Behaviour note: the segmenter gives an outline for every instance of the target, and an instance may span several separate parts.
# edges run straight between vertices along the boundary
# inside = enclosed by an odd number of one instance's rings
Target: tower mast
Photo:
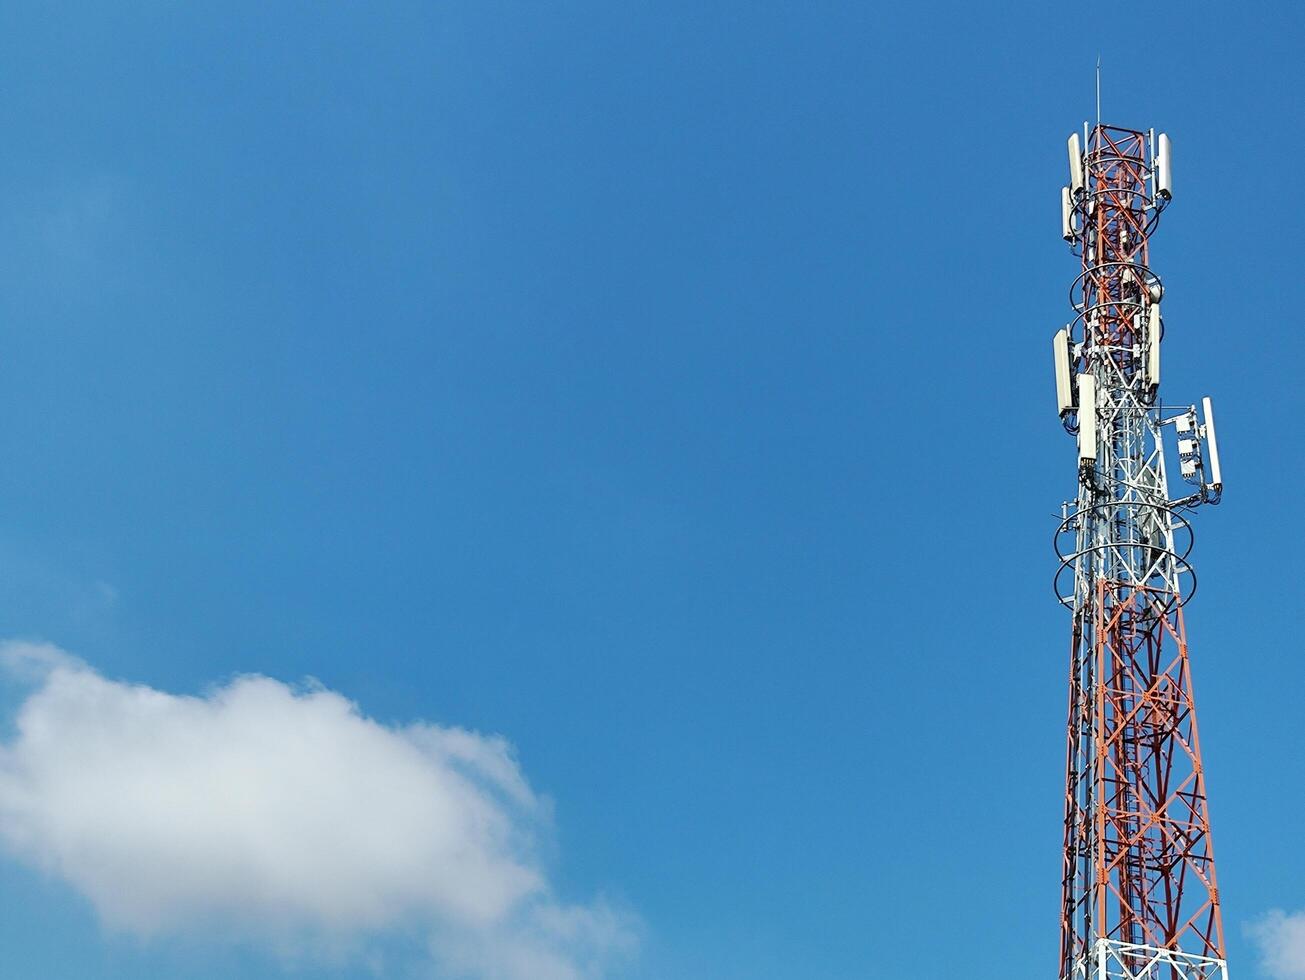
[[[1169,138],[1099,123],[1068,138],[1070,185],[1062,189],[1062,232],[1082,265],[1070,291],[1075,318],[1054,336],[1058,407],[1066,430],[1077,437],[1077,499],[1066,503],[1056,537],[1058,598],[1072,612],[1059,977],[1067,980],[1227,980],[1224,940],[1183,610],[1196,585],[1189,558],[1193,535],[1185,513],[1203,504],[1218,504],[1223,489],[1211,406],[1164,406],[1159,398],[1163,285],[1150,266],[1150,238],[1172,197]],[[1166,462],[1176,462],[1182,491],[1172,498]]]

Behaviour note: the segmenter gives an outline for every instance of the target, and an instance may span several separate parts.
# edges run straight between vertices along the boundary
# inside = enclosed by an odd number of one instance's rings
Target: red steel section
[[[1174,593],[1102,579],[1098,582],[1095,633],[1095,702],[1093,706],[1095,741],[1095,905],[1098,936],[1129,943],[1183,950],[1187,953],[1224,959],[1224,941],[1189,660],[1181,607]]]

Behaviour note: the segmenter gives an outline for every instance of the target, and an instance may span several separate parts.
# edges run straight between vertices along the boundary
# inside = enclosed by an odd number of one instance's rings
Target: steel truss
[[[1072,976],[1074,980],[1097,980],[1101,978],[1117,978],[1121,980],[1228,980],[1226,960],[1185,953],[1166,948],[1113,942],[1104,939],[1097,941],[1090,957],[1077,961]]]
[[[1066,191],[1072,244],[1083,260],[1070,297],[1077,317],[1067,328],[1077,387],[1093,386],[1093,419],[1065,410],[1066,428],[1080,436],[1079,491],[1058,529],[1058,596],[1073,612],[1068,714],[1060,978],[1069,980],[1227,980],[1222,924],[1182,607],[1194,591],[1190,525],[1180,511],[1218,498],[1222,485],[1210,484],[1198,461],[1183,468],[1198,473],[1196,492],[1171,501],[1165,465],[1164,427],[1176,421],[1200,437],[1193,413],[1167,418],[1158,400],[1157,333],[1148,329],[1164,290],[1149,266],[1149,239],[1168,200],[1167,187],[1158,187],[1153,134],[1098,125],[1086,138],[1081,186]]]

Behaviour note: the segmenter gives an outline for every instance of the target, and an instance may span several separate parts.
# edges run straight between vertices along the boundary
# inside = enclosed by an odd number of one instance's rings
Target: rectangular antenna
[[[1148,312],[1147,335],[1147,381],[1150,385],[1159,387],[1160,382],[1160,349],[1162,329],[1159,303],[1153,303]]]
[[[1068,326],[1056,332],[1053,339],[1053,349],[1058,408],[1059,413],[1062,418],[1074,409],[1074,401],[1072,383],[1069,328]]]
[[[1095,461],[1097,454],[1097,423],[1095,401],[1095,379],[1091,373],[1079,373],[1078,378],[1079,406],[1078,416],[1079,424],[1079,451],[1080,461]]]
[[[1222,488],[1221,470],[1211,398],[1205,396],[1202,403],[1204,420],[1205,438],[1209,467],[1210,485],[1218,490]]]
[[[1154,182],[1156,195],[1167,200],[1172,197],[1171,146],[1169,138],[1166,134],[1161,133],[1158,138],[1158,142],[1155,154],[1155,167]]]
[[[1067,144],[1071,182],[1070,186],[1071,194],[1076,198],[1082,194],[1084,187],[1084,173],[1081,142],[1076,132],[1068,138]]]

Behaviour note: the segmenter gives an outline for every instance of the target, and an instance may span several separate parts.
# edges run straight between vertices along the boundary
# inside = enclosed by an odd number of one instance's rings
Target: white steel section
[[[1164,948],[1099,939],[1090,956],[1075,963],[1073,972],[1063,980],[1229,980],[1226,960],[1202,956]]]

